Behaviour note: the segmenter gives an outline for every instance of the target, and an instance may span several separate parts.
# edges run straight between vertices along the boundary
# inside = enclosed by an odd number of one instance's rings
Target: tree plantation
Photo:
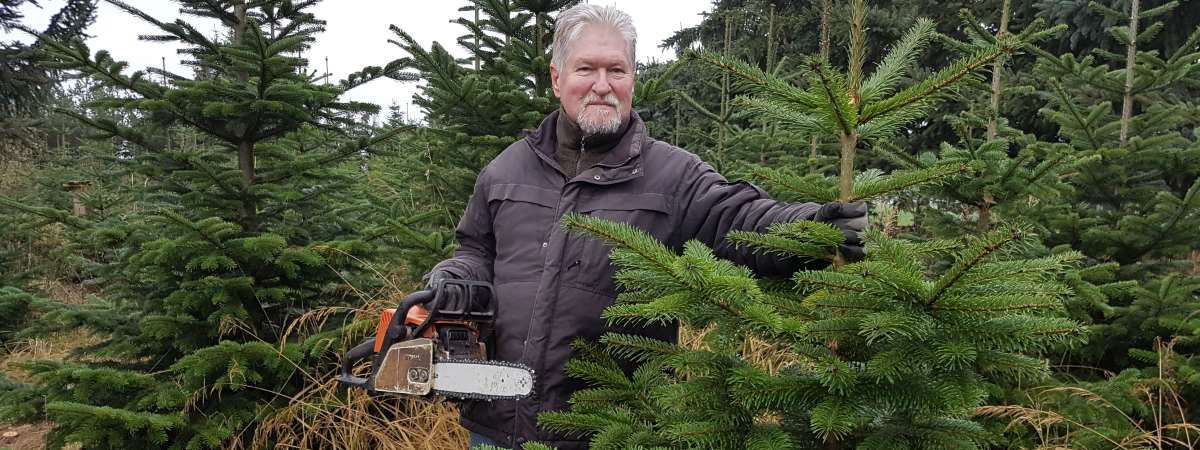
[[[799,219],[714,231],[718,244],[657,239],[639,216],[666,220],[677,198],[573,209],[524,185],[484,186],[485,174],[516,150],[571,100],[557,42],[561,14],[581,2],[568,0],[460,0],[460,15],[438,24],[461,34],[456,42],[431,43],[412,29],[389,28],[390,51],[342,79],[332,79],[310,50],[330,34],[314,0],[171,0],[179,18],[155,17],[141,3],[110,0],[0,0],[0,233],[0,449],[464,449],[480,437],[460,424],[460,409],[520,407],[561,395],[536,383],[556,383],[554,373],[537,372],[532,399],[496,401],[416,398],[348,388],[336,381],[342,355],[375,332],[381,317],[409,294],[437,284],[447,261],[473,249],[479,239],[468,226],[516,201],[553,210],[555,222],[538,242],[602,249],[616,294],[585,286],[606,304],[562,306],[600,312],[604,327],[593,336],[554,336],[568,357],[562,409],[535,407],[534,434],[500,431],[479,448],[571,449],[561,435],[591,449],[1200,449],[1200,2],[1184,0],[896,0],[713,0],[697,23],[655,43],[675,55],[668,61],[642,60],[629,74],[633,116],[651,139],[685,150],[744,192],[822,210]],[[183,58],[183,70],[133,67],[122,59],[129,49],[89,47],[97,20],[138,21],[156,30],[140,39]],[[347,99],[355,90],[388,79],[416,86],[412,112]],[[628,190],[589,168],[632,176],[617,161],[585,160],[588,137],[580,137],[577,167],[559,185],[578,174],[597,189]],[[486,283],[506,262],[503,231],[488,232]],[[869,225],[854,234],[828,210],[865,203]],[[736,251],[789,268],[779,275],[723,257]],[[56,11],[47,27],[32,26],[26,16],[39,7]],[[506,287],[496,275],[497,309],[517,308]],[[553,270],[598,270],[572,257]],[[566,294],[531,282],[527,297]],[[347,14],[369,16],[372,10],[346,1]],[[679,327],[669,339],[637,331]],[[515,338],[529,356],[535,336]],[[553,154],[539,162],[563,172]],[[512,336],[499,319],[495,339]]]

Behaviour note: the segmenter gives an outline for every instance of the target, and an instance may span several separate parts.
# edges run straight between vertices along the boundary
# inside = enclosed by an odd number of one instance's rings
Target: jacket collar
[[[583,137],[583,133],[579,126],[559,108],[556,123],[555,137],[557,141],[556,149],[560,151],[567,150],[577,152],[584,146],[588,153],[601,153],[605,154],[617,144],[632,124],[633,120],[626,120],[616,132],[608,134]]]
[[[581,180],[596,184],[613,184],[643,176],[640,159],[641,150],[648,138],[645,124],[637,113],[631,111],[628,125],[625,132],[617,143],[597,166],[583,171],[573,180]],[[555,169],[561,171],[554,157],[557,145],[556,129],[561,110],[556,110],[546,117],[538,127],[525,138],[531,150],[541,159]]]

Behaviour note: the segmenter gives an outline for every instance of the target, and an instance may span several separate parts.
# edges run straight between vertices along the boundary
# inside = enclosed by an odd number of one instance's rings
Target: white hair
[[[570,49],[587,25],[597,25],[609,27],[619,32],[626,42],[629,62],[631,69],[636,62],[635,51],[637,34],[631,18],[628,14],[611,6],[603,6],[586,4],[579,4],[560,13],[556,19],[555,32],[552,47],[552,63],[562,71]]]

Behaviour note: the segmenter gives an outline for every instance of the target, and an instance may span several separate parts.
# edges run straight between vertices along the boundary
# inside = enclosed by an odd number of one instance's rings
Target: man
[[[763,231],[773,223],[818,219],[839,225],[849,237],[845,252],[853,258],[863,253],[856,234],[867,224],[864,204],[791,204],[773,201],[761,190],[746,182],[729,183],[695,155],[649,137],[641,119],[632,110],[636,34],[629,16],[613,8],[581,3],[557,17],[550,74],[554,93],[561,101],[561,109],[549,115],[535,132],[507,148],[479,174],[473,195],[455,233],[460,246],[454,257],[437,265],[429,275],[431,283],[445,277],[493,282],[498,309],[494,348],[497,359],[526,364],[538,374],[533,395],[518,401],[466,402],[462,408],[462,423],[471,433],[471,446],[486,443],[515,449],[528,441],[539,441],[564,450],[586,448],[586,441],[549,433],[537,428],[536,417],[540,412],[564,409],[572,392],[585,386],[564,374],[563,367],[571,356],[570,342],[578,337],[596,339],[608,329],[599,315],[616,297],[608,247],[594,238],[563,230],[559,222],[564,213],[575,212],[628,223],[644,230],[677,251],[688,240],[697,239],[713,247],[718,255],[748,266],[761,275],[787,275],[800,268],[797,260],[783,260],[734,247],[723,238],[731,230]],[[676,326],[623,330],[674,342]]]

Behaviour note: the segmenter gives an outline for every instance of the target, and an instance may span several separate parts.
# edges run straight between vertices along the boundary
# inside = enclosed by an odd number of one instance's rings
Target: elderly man
[[[579,337],[595,339],[611,329],[601,318],[601,311],[613,303],[616,293],[607,247],[596,239],[563,230],[559,223],[564,213],[577,212],[638,226],[677,251],[688,240],[697,239],[713,247],[718,255],[748,266],[761,276],[786,275],[800,268],[800,262],[761,255],[732,246],[723,238],[732,230],[763,230],[773,223],[815,219],[839,225],[849,237],[846,252],[852,258],[863,254],[857,236],[867,221],[864,204],[792,204],[774,201],[749,182],[730,183],[694,154],[649,137],[644,123],[631,109],[635,77],[635,32],[629,15],[610,7],[582,4],[561,13],[557,19],[550,76],[561,109],[549,115],[536,131],[507,148],[479,174],[473,195],[455,233],[460,246],[454,257],[438,264],[428,276],[432,283],[443,277],[493,282],[498,306],[494,348],[497,359],[526,364],[539,375],[532,396],[518,401],[466,402],[462,408],[462,423],[471,433],[471,446],[486,443],[515,449],[528,441],[540,441],[564,450],[586,448],[587,442],[540,430],[535,419],[540,412],[565,409],[571,393],[585,386],[564,374],[564,365],[571,356],[571,341]],[[623,330],[674,342],[677,326]]]

